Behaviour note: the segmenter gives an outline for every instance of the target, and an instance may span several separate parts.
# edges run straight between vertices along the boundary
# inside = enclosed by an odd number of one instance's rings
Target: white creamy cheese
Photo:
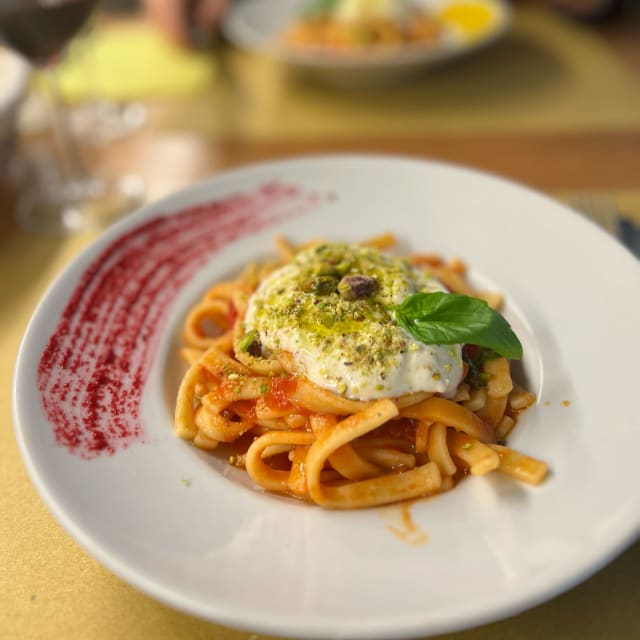
[[[251,298],[245,319],[245,332],[257,331],[263,348],[273,351],[287,351],[291,353],[301,372],[318,385],[350,398],[364,400],[398,396],[419,391],[437,392],[449,397],[453,395],[461,379],[463,369],[460,345],[425,345],[409,335],[395,322],[392,308],[417,291],[445,291],[440,282],[417,271],[406,262],[371,248],[357,245],[324,244],[298,254],[291,263],[277,270],[264,280]],[[361,299],[349,300],[339,293],[338,283],[356,275],[375,280],[375,292]]]

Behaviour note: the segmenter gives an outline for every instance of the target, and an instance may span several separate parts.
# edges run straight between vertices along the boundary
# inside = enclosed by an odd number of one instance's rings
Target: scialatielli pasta
[[[542,482],[547,470],[545,463],[508,448],[505,440],[521,412],[535,402],[535,396],[512,381],[509,358],[521,348],[505,321],[492,310],[502,303],[498,294],[474,291],[465,278],[466,267],[459,259],[446,262],[437,255],[418,254],[397,258],[388,254],[396,239],[388,233],[358,245],[318,242],[296,248],[280,237],[276,242],[280,259],[272,263],[248,265],[235,280],[215,283],[189,312],[184,323],[182,356],[189,365],[178,391],[175,415],[175,433],[202,449],[223,451],[231,464],[244,469],[259,487],[305,499],[325,507],[340,509],[368,507],[436,494],[453,488],[464,476],[499,472],[533,485]],[[483,312],[489,320],[476,334],[457,320],[463,315],[468,326],[480,323]],[[470,338],[456,343],[456,335]]]

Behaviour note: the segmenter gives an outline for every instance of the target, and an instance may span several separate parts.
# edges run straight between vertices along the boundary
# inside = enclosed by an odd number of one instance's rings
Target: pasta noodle
[[[505,439],[517,421],[518,415],[535,402],[535,396],[512,381],[509,360],[475,346],[464,345],[464,375],[452,394],[418,390],[394,396],[357,399],[315,383],[288,350],[256,349],[246,326],[249,305],[256,288],[277,268],[291,263],[300,250],[281,237],[276,239],[280,261],[267,265],[250,264],[235,280],[214,284],[185,317],[181,355],[188,366],[178,390],[175,413],[175,434],[202,449],[221,451],[235,467],[244,468],[254,483],[266,490],[288,494],[328,508],[343,509],[368,507],[437,494],[453,488],[465,475],[483,475],[496,471],[531,485],[542,482],[548,470],[544,463],[506,447]],[[481,297],[485,294],[474,291],[466,279],[466,266],[458,259],[446,262],[438,256],[423,254],[407,257],[413,268],[434,274],[453,292]],[[386,250],[396,242],[392,234],[385,234],[362,244]],[[500,297],[488,295],[495,303]]]

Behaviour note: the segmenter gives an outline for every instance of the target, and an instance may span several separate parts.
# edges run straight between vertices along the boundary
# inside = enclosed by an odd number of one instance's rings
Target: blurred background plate
[[[414,4],[425,9],[444,23],[442,39],[431,44],[384,45],[347,53],[327,47],[311,47],[304,49],[287,44],[282,37],[283,31],[300,17],[309,0],[240,0],[233,4],[223,23],[223,32],[232,43],[242,48],[272,57],[328,80],[356,86],[367,83],[402,79],[418,71],[474,51],[493,42],[506,32],[511,23],[511,11],[505,0],[415,0]]]

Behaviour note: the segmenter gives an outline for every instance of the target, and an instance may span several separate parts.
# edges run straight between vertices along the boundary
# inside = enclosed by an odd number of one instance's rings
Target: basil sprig
[[[401,327],[417,340],[426,344],[471,344],[492,349],[497,353],[509,359],[521,359],[523,353],[521,343],[504,317],[490,308],[485,301],[460,294],[437,292],[427,293],[421,292],[410,296],[394,309],[396,320]]]

